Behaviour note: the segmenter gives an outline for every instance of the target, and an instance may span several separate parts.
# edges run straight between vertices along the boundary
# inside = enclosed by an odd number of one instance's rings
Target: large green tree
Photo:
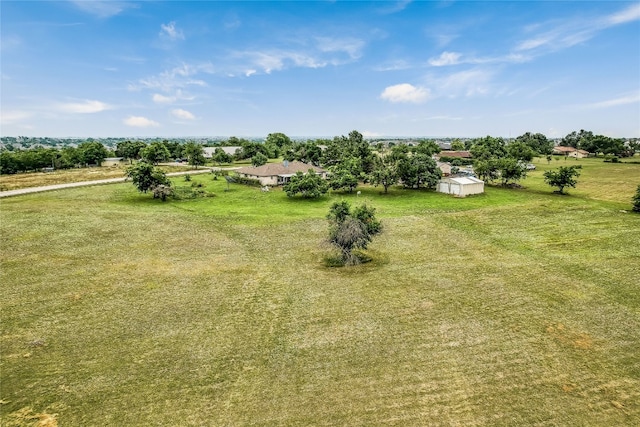
[[[194,142],[189,142],[184,145],[182,150],[183,154],[187,159],[189,164],[195,166],[196,168],[201,165],[204,165],[206,160],[204,156],[204,150],[202,145]]]
[[[135,187],[141,192],[153,191],[153,189],[161,185],[169,188],[171,184],[165,173],[161,170],[149,163],[144,161],[141,161],[127,168],[126,175],[132,182]]]
[[[544,181],[550,186],[558,188],[558,193],[563,194],[566,187],[570,187],[575,188],[577,183],[577,179],[580,175],[581,165],[574,165],[572,166],[562,166],[557,170],[549,170],[544,172]]]
[[[161,162],[165,161],[169,159],[171,154],[165,144],[161,142],[154,142],[144,147],[140,152],[141,157],[144,161],[153,165],[156,165]]]
[[[109,152],[104,145],[96,141],[91,142],[84,142],[79,145],[78,148],[82,154],[82,159],[85,164],[93,164],[100,165],[109,154]]]
[[[386,194],[390,186],[395,185],[398,181],[399,177],[397,165],[397,162],[393,160],[390,156],[383,156],[385,157],[377,158],[373,170],[369,176],[369,181],[375,185],[375,186],[382,185]]]
[[[552,154],[554,145],[552,141],[547,139],[545,135],[540,133],[536,133],[526,132],[526,133],[517,137],[515,141],[523,143],[530,147],[532,151],[538,155],[546,156]]]
[[[400,159],[397,164],[397,168],[399,179],[405,188],[412,188],[417,189],[425,187],[428,188],[435,188],[442,174],[435,161],[430,156],[423,154],[414,154]]]

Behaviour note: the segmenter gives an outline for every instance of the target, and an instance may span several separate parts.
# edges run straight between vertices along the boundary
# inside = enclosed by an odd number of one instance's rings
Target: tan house
[[[257,167],[247,167],[241,168],[236,171],[241,177],[256,179],[260,181],[261,185],[266,186],[272,186],[283,185],[289,182],[290,178],[298,172],[307,173],[310,168],[318,175],[326,180],[327,173],[323,168],[297,161],[288,162],[288,160],[281,163],[270,163]]]
[[[444,177],[439,182],[437,186],[437,191],[447,194],[451,194],[461,198],[469,195],[484,193],[484,181],[473,177]]]
[[[442,171],[443,176],[447,176],[451,175],[452,167],[449,163],[445,163],[437,161],[436,163],[438,168]]]
[[[568,157],[579,158],[584,158],[589,156],[591,154],[587,151],[583,150],[574,148],[575,147],[556,146],[553,150],[553,154],[558,155],[563,155]]]

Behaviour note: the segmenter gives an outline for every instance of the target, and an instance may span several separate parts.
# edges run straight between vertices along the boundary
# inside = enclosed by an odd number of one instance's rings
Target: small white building
[[[215,153],[216,149],[219,148],[223,150],[226,154],[231,155],[235,155],[237,151],[242,149],[242,147],[240,146],[222,146],[218,147],[203,147],[203,154],[205,158],[212,158]]]
[[[478,179],[473,177],[444,177],[439,182],[437,186],[437,191],[440,192],[454,195],[458,197],[464,197],[470,195],[484,193],[484,181]]]

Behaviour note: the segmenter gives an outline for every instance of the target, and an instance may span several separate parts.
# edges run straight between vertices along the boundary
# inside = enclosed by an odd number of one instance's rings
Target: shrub
[[[636,193],[633,197],[632,200],[633,204],[632,209],[633,212],[637,212],[640,213],[640,185],[638,185]]]

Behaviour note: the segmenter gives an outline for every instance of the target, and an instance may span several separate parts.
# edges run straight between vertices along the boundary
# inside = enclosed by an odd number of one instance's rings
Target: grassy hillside
[[[634,426],[640,424],[640,215],[625,212],[640,180],[640,165],[614,165],[586,159],[578,187],[561,197],[542,182],[543,169],[566,164],[541,162],[519,190],[489,187],[484,195],[460,200],[436,193],[393,189],[386,197],[376,188],[364,188],[361,196],[334,194],[318,201],[290,200],[280,191],[265,192],[212,180],[210,176],[193,176],[217,197],[162,203],[135,192],[131,184],[84,188],[0,200],[1,262],[0,408],[3,425],[34,425],[38,421],[67,426],[141,425],[433,425],[531,425]],[[373,262],[352,268],[327,268],[325,264],[328,205],[342,198],[375,206],[386,230],[371,246]]]

